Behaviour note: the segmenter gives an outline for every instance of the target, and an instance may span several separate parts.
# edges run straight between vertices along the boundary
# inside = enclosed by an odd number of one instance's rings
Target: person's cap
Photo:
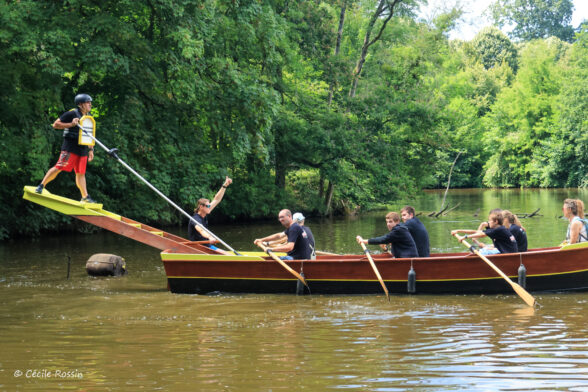
[[[305,218],[303,214],[299,212],[298,212],[293,215],[293,220],[296,222],[301,222],[305,220]]]

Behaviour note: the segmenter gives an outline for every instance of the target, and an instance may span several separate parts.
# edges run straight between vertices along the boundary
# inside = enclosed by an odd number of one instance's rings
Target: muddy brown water
[[[588,391],[588,293],[536,293],[540,308],[530,309],[515,294],[490,296],[453,295],[435,296],[416,295],[392,296],[390,304],[381,296],[212,295],[177,295],[167,292],[165,275],[158,251],[107,231],[88,235],[48,236],[38,239],[23,239],[0,244],[0,391],[58,390],[107,391],[276,391],[280,390],[429,391],[465,390],[470,391]],[[430,232],[433,251],[459,251],[461,246],[448,234],[451,229],[475,227],[493,207],[507,207],[516,212],[531,212],[539,208],[542,215],[522,221],[529,233],[529,247],[554,246],[562,240],[568,223],[556,217],[561,215],[561,201],[567,197],[580,197],[588,202],[588,193],[575,189],[551,190],[450,190],[448,203],[461,205],[448,215],[437,218],[421,217]],[[367,237],[385,233],[384,211],[348,218],[307,220],[317,239],[317,248],[327,251],[361,253],[354,237],[358,234]],[[215,225],[210,228],[236,249],[253,249],[251,242],[256,237],[281,230],[277,220],[249,225]],[[90,255],[103,252],[125,256],[130,274],[121,278],[92,278],[83,269]],[[429,192],[410,202],[419,210],[427,212],[437,209],[444,192]],[[71,260],[70,279],[66,279],[68,256]],[[182,234],[184,228],[167,228]],[[472,216],[480,208],[480,217]]]

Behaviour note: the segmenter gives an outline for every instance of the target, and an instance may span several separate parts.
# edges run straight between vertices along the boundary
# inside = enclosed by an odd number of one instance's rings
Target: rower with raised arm
[[[233,180],[227,176],[223,184],[211,202],[209,199],[203,198],[199,199],[192,218],[199,224],[197,224],[190,220],[188,226],[188,236],[191,241],[207,241],[214,240],[214,238],[207,229],[208,229],[208,216],[216,206],[220,203],[224,196],[226,190]],[[231,254],[211,244],[204,244],[212,249],[224,254]]]

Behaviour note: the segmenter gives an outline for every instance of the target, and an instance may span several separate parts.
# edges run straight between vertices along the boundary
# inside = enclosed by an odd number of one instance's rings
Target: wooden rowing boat
[[[165,268],[170,290],[177,293],[194,293],[201,294],[213,292],[254,293],[296,293],[297,280],[279,265],[265,257],[184,254],[165,250],[161,255]],[[467,253],[435,254],[428,258],[394,259],[387,255],[374,255],[373,259],[390,293],[408,293],[408,274],[412,267],[416,275],[415,293],[440,294],[471,294],[512,293],[512,288],[485,263],[477,256]],[[519,269],[522,265],[526,271],[526,283],[523,287],[532,292],[541,291],[567,291],[588,289],[588,247],[572,249],[549,248],[536,249],[523,253],[488,256],[495,265],[516,282],[519,277]],[[382,294],[382,289],[371,268],[365,255],[342,255],[338,256],[318,256],[314,261],[289,261],[288,265],[296,271],[303,271],[312,293],[335,294]]]
[[[36,195],[32,186],[26,186],[23,198],[30,201],[160,249],[169,287],[172,292],[202,294],[214,292],[247,293],[295,293],[301,291],[295,277],[268,256],[261,252],[245,252],[241,255],[222,255],[197,242],[191,242],[183,238],[104,210],[100,204],[82,203],[45,192]],[[413,293],[436,294],[482,294],[513,293],[509,284],[476,255],[469,253],[432,254],[430,258],[396,259],[387,254],[373,255],[374,261],[390,293],[407,293],[410,286]],[[493,255],[487,257],[509,277],[531,292],[546,291],[577,291],[588,290],[588,242],[560,247],[535,249],[522,253]],[[288,265],[296,271],[303,271],[312,294],[379,294],[383,290],[365,255],[357,255],[319,255],[316,260],[288,261]],[[412,286],[408,284],[411,268],[416,278]]]

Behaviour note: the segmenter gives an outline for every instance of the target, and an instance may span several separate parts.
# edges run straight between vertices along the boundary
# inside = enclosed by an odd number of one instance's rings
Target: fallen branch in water
[[[461,203],[462,202],[458,202],[456,205],[445,212],[444,211],[443,216],[445,216],[450,212],[458,207]]]
[[[452,172],[455,165],[459,157],[463,151],[459,151],[453,162],[449,172],[447,185],[442,202],[441,207],[441,209],[443,209],[448,191],[450,187],[450,184]],[[441,211],[439,211],[439,214],[443,212]]]
[[[531,218],[535,216],[543,216],[542,214],[538,214],[538,213],[540,209],[539,207],[538,209],[534,211],[531,213],[516,213],[515,215],[519,218],[521,219],[526,218]]]
[[[436,217],[445,211],[450,206],[448,205],[447,205],[438,212],[434,211],[428,214],[429,217]]]

